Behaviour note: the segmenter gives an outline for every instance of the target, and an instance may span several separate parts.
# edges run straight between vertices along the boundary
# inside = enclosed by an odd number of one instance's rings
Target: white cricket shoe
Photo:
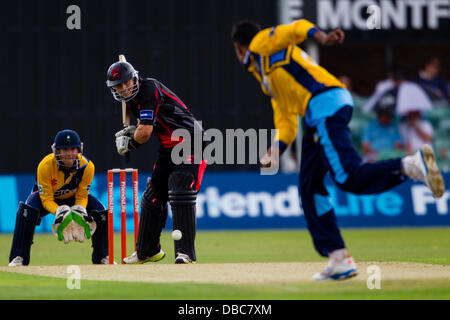
[[[194,262],[193,262],[189,255],[181,253],[177,253],[176,259],[175,260],[175,264],[187,264],[196,263]]]
[[[354,277],[358,274],[357,268],[352,256],[349,256],[343,260],[339,262],[331,259],[330,260],[327,267],[322,271],[318,273],[313,276],[313,280],[317,281],[332,280],[342,280]]]
[[[437,166],[434,153],[431,147],[425,145],[413,155],[409,156],[402,159],[403,170],[406,175],[414,180],[417,180],[425,183],[432,193],[435,198],[440,198],[444,194],[445,186],[443,178]]]
[[[23,266],[23,257],[19,256],[17,256],[7,265],[10,267]]]
[[[165,256],[165,252],[162,250],[161,249],[158,253],[150,257],[145,258],[144,260],[140,260],[137,255],[137,253],[136,251],[130,256],[123,259],[123,262],[126,264],[143,264],[149,262],[156,262],[162,260]]]

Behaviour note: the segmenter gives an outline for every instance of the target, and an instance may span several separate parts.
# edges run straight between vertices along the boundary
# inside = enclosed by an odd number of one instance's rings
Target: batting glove
[[[130,125],[119,131],[115,134],[115,136],[116,138],[122,136],[134,137],[134,134],[136,130],[136,126],[132,125]]]
[[[118,136],[120,137],[116,137],[116,145],[117,151],[120,155],[124,155],[128,152],[130,151],[128,147],[131,140],[131,138],[127,136]]]

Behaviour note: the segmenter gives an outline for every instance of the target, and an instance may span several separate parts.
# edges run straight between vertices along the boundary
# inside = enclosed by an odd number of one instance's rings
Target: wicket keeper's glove
[[[55,218],[54,223],[52,226],[52,230],[55,236],[57,236],[59,241],[64,240],[65,245],[66,244],[73,240],[74,240],[72,232],[73,232],[73,227],[74,223],[70,207],[66,205],[63,205],[58,207],[55,213]]]
[[[75,205],[70,208],[72,215],[73,221],[75,222],[76,226],[73,233],[74,239],[79,242],[83,242],[86,238],[90,239],[92,234],[96,231],[96,224],[92,216],[88,214],[86,210],[83,206],[79,205]]]

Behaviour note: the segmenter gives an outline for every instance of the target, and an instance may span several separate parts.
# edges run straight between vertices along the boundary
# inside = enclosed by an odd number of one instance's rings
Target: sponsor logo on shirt
[[[140,113],[140,119],[143,120],[153,120],[153,110],[141,110]]]
[[[78,190],[76,189],[60,189],[56,191],[55,190],[54,197],[56,198],[61,196],[66,195],[73,193],[74,193]]]

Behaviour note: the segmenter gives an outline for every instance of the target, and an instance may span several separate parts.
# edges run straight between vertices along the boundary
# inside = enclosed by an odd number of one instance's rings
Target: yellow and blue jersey
[[[274,124],[278,132],[275,140],[280,140],[287,144],[293,143],[296,135],[298,124],[298,115],[304,117],[307,112],[308,105],[312,97],[330,88],[345,88],[344,84],[326,70],[320,66],[304,51],[296,45],[313,36],[318,29],[309,21],[302,19],[289,24],[265,29],[256,34],[250,44],[244,63],[248,69],[260,83],[262,91],[271,98],[274,115]]]
[[[49,212],[55,214],[56,210],[59,206],[54,199],[67,199],[71,197],[75,197],[75,205],[80,205],[86,208],[88,201],[89,189],[93,179],[95,170],[94,164],[83,156],[78,154],[78,167],[70,171],[65,172],[59,169],[56,159],[53,153],[47,155],[39,164],[37,170],[37,189],[42,202],[43,207]]]

